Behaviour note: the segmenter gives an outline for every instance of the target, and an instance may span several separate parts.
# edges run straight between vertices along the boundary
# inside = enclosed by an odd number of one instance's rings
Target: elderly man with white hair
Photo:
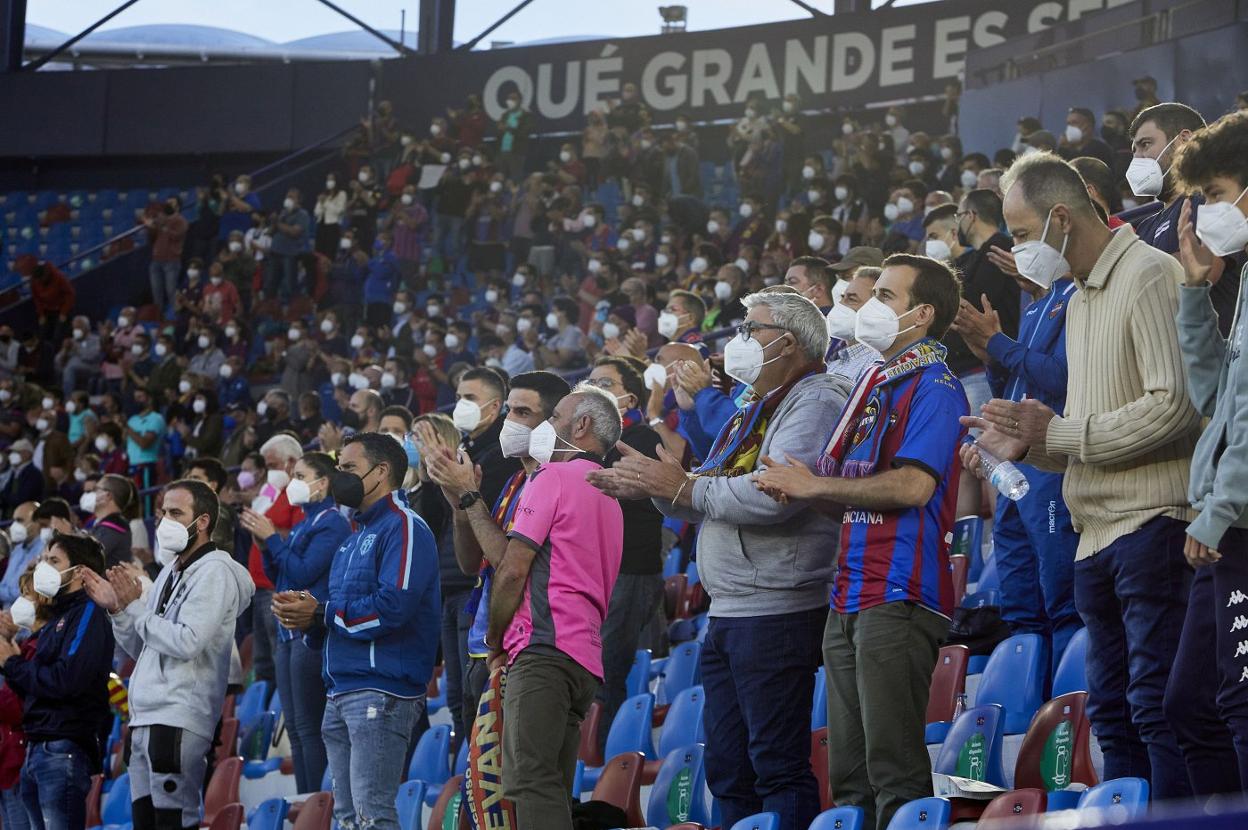
[[[240,526],[249,533],[254,532],[261,515],[285,538],[302,517],[302,511],[287,500],[286,489],[296,464],[303,456],[303,449],[298,439],[292,433],[280,432],[263,443],[260,449],[267,470],[266,481],[250,508],[244,509],[240,519]],[[256,587],[251,604],[253,627],[253,662],[256,680],[265,679],[273,688],[276,678],[274,656],[276,637],[276,624],[271,611],[271,602],[275,587],[264,571],[262,553],[258,544],[253,541],[248,554],[247,567]]]
[[[503,705],[503,795],[515,805],[518,826],[546,830],[572,830],[568,787],[574,774],[580,725],[603,680],[601,629],[619,570],[623,545],[623,518],[620,504],[587,483],[587,475],[601,470],[605,454],[621,439],[622,423],[614,395],[582,383],[556,405],[551,417],[529,432],[528,455],[540,464],[525,486],[516,508],[507,546],[492,583],[486,641],[493,659],[505,655],[510,665]]]
[[[650,497],[665,515],[702,524],[696,548],[701,578],[712,600],[702,659],[702,678],[706,692],[707,782],[722,805],[724,827],[756,812],[777,811],[785,828],[806,827],[820,810],[818,787],[809,765],[809,712],[804,706],[777,705],[777,693],[794,702],[813,697],[814,673],[821,664],[821,645],[839,523],[801,498],[778,503],[755,488],[752,478],[764,456],[814,465],[849,395],[848,381],[826,373],[823,361],[829,342],[824,316],[812,301],[795,293],[759,292],[743,298],[747,317],[725,349],[725,371],[751,389],[744,405],[719,432],[706,462],[689,474],[663,449],[658,462],[629,450],[611,470],[589,474],[594,485],[619,498]]]
[[[101,344],[99,336],[92,330],[90,320],[84,315],[75,316],[72,322],[71,337],[66,340],[56,358],[56,365],[62,373],[63,396],[67,399],[76,388],[80,378],[92,376],[100,372]]]

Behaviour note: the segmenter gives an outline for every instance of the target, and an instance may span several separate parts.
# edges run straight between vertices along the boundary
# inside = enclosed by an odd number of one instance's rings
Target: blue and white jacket
[[[438,574],[438,555],[435,540],[425,521],[409,507],[406,492],[395,491],[355,517],[358,529],[344,540],[334,556],[330,572],[328,598],[324,604],[324,630],[308,636],[312,646],[318,636],[324,636],[323,675],[329,697],[367,689],[411,699],[424,694],[433,669],[439,638],[441,605]]]
[[[1071,277],[1064,277],[1054,282],[1046,296],[1032,302],[1023,312],[1017,341],[1002,333],[994,334],[987,343],[987,350],[993,361],[986,369],[994,396],[1015,401],[1028,397],[1036,398],[1059,414],[1064,411],[1067,382],[1067,363],[1065,345],[1065,320],[1069,302],[1077,289]]]

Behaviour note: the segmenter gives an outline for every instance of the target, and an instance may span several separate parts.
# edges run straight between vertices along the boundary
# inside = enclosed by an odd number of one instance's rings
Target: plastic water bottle
[[[1011,461],[999,459],[976,440],[974,443],[980,459],[980,469],[984,477],[1004,496],[1017,502],[1029,492],[1029,483],[1026,477]]]

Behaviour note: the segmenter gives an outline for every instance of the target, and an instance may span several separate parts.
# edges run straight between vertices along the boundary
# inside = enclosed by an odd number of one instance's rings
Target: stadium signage
[[[1013,36],[1032,33],[1131,0],[948,0],[867,13],[676,35],[578,42],[416,58],[400,67],[387,66],[385,89],[404,115],[431,117],[449,106],[458,106],[469,92],[480,94],[491,119],[502,117],[508,92],[519,90],[527,107],[541,118],[540,130],[580,130],[588,112],[619,96],[623,84],[634,81],[657,123],[670,123],[677,111],[701,120],[739,116],[746,99],[757,94],[773,102],[788,94],[800,95],[803,108],[836,108],[936,94],[961,73],[968,50],[998,45]]]

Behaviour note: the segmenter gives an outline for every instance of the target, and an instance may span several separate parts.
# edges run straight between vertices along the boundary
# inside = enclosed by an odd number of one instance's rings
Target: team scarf
[[[838,475],[846,453],[848,443],[874,390],[899,379],[919,372],[929,366],[943,362],[946,354],[946,348],[934,339],[925,338],[891,360],[863,373],[856,384],[833,430],[817,463],[818,474],[827,477]]]
[[[631,427],[645,422],[643,414],[641,410],[637,408],[633,408],[625,411],[622,415],[622,429],[626,430]]]
[[[512,476],[504,486],[491,514],[494,521],[506,533],[510,530],[514,522],[514,515],[519,502],[518,495],[526,480],[527,474],[523,468]],[[485,586],[492,577],[494,568],[483,558],[476,583],[465,604],[464,614],[475,617],[484,593]]]
[[[755,469],[769,420],[786,396],[796,384],[813,374],[824,372],[825,367],[822,361],[816,361],[803,368],[795,378],[759,399],[749,401],[734,414],[721,430],[712,447],[708,459],[692,472],[696,475],[724,476],[731,477],[746,474]]]

